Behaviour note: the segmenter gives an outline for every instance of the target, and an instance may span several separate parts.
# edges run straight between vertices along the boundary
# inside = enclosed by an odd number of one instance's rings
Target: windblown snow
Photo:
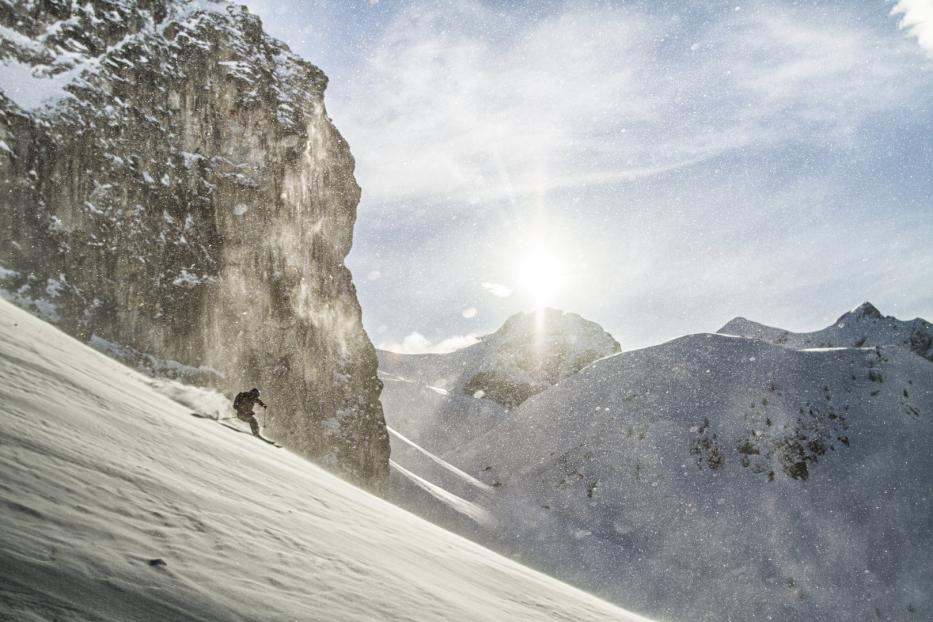
[[[152,381],[94,351],[7,302],[0,302],[0,392],[4,405],[0,430],[0,618],[13,620],[174,621],[197,620],[644,620],[466,541],[358,489],[282,449],[275,449],[211,421],[190,416],[191,409],[167,398]],[[204,411],[221,409],[216,397],[206,397]],[[174,389],[197,403],[193,389]]]

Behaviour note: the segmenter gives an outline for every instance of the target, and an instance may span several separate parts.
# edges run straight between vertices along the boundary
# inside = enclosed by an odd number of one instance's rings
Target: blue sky
[[[257,0],[246,2],[270,31],[329,75],[327,111],[351,144],[363,193],[349,265],[354,273],[367,329],[376,345],[410,351],[451,348],[494,330],[510,315],[543,304],[579,313],[604,325],[628,350],[689,333],[715,330],[737,314],[797,331],[821,328],[866,299],[902,320],[933,313],[933,0],[825,2],[390,2],[297,2]]]

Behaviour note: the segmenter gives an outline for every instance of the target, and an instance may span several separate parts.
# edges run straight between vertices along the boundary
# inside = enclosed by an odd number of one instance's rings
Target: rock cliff
[[[94,0],[86,3],[48,0],[0,4],[0,263],[0,284],[9,296],[83,339],[147,360],[169,361],[228,392],[258,385],[270,404],[265,429],[287,446],[378,492],[387,478],[389,445],[380,403],[375,352],[361,325],[361,312],[344,258],[350,250],[359,194],[350,149],[326,114],[323,97],[327,76],[264,33],[259,19],[235,4],[202,0]]]

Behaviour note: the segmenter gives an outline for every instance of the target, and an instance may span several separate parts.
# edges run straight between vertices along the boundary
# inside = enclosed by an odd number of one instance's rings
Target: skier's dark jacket
[[[252,414],[254,405],[258,403],[261,406],[265,408],[266,406],[259,397],[255,397],[249,392],[242,392],[236,395],[233,405],[237,412],[243,414]]]

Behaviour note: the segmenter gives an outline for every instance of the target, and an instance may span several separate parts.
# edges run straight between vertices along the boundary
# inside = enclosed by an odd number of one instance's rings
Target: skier
[[[253,408],[256,403],[265,409],[267,407],[260,398],[260,391],[256,388],[252,388],[250,391],[237,394],[233,404],[238,419],[249,423],[253,436],[261,437],[259,430],[259,425],[253,412]]]

